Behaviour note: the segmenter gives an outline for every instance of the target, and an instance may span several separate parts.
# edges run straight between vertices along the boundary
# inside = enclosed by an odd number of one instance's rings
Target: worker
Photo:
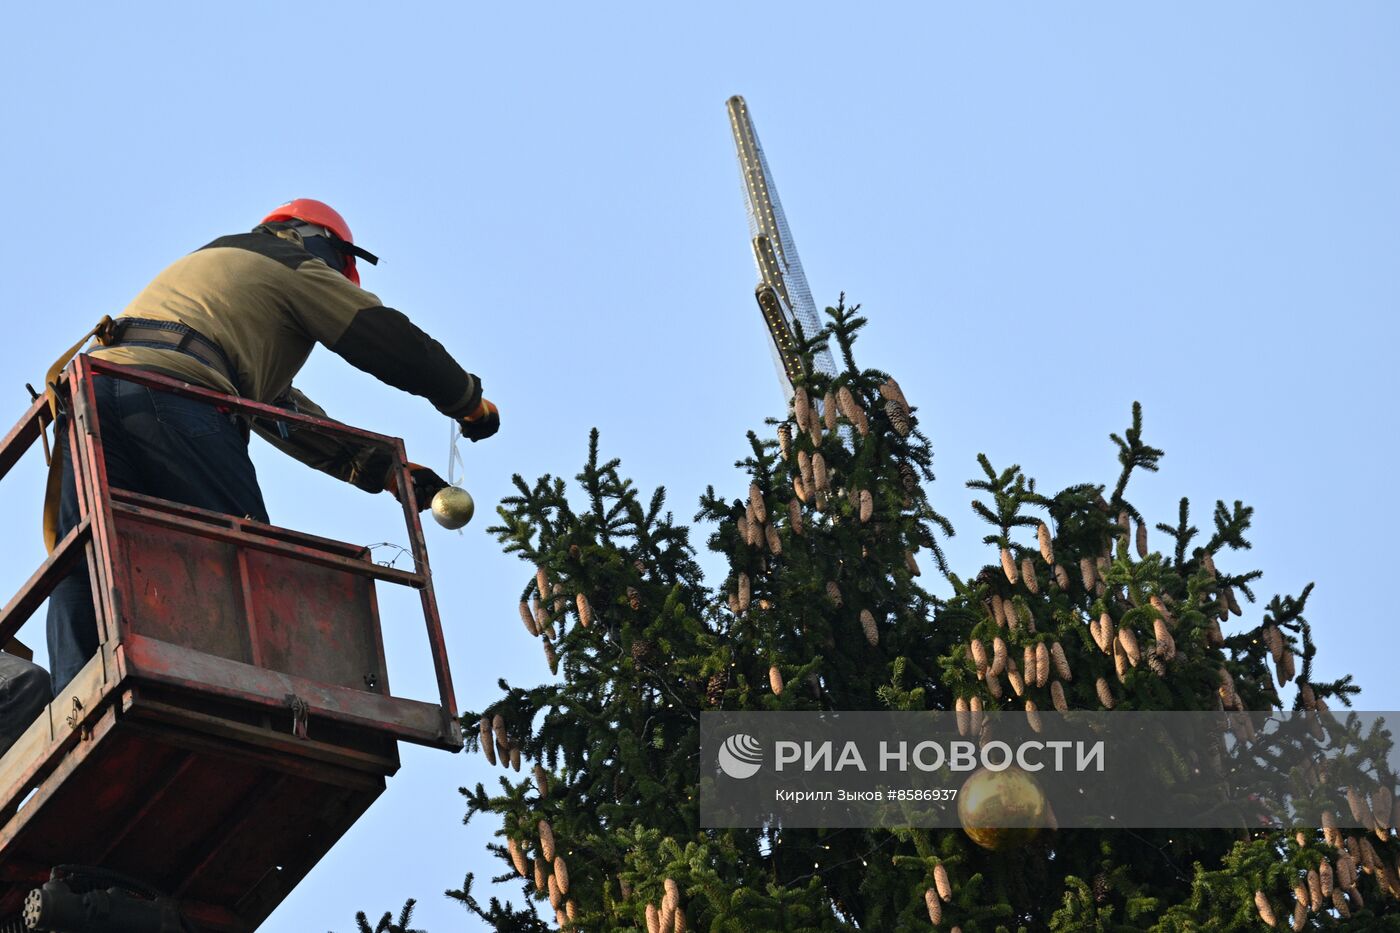
[[[361,287],[357,259],[376,264],[377,258],[356,244],[344,217],[324,202],[301,198],[276,207],[252,232],[221,237],[164,269],[112,323],[91,356],[169,376],[217,391],[321,417],[326,413],[293,386],[293,378],[318,343],[389,385],[424,398],[459,425],[462,435],[475,442],[494,435],[501,424],[498,408],[482,396],[481,381],[458,364],[437,341]],[[215,405],[150,389],[112,377],[97,377],[94,383],[109,485],[209,510],[269,521],[247,445],[249,428],[298,459],[369,492],[398,491],[388,450],[310,433],[290,423],[232,417]],[[51,595],[47,631],[53,689],[59,692],[98,649],[98,635],[86,564],[81,564]],[[80,522],[71,457],[62,455],[61,495],[52,538],[59,539]],[[415,499],[421,510],[446,483],[429,468],[411,465]],[[60,445],[67,446],[67,432],[59,430]]]
[[[9,652],[0,652],[0,756],[4,753],[23,733],[53,698],[49,674],[40,666]]]

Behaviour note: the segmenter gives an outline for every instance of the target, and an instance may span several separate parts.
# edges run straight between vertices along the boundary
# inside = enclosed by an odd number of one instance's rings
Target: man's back
[[[479,396],[479,385],[431,338],[421,332],[404,317],[308,252],[295,230],[261,231],[222,237],[166,267],[128,306],[119,317],[184,324],[218,346],[234,369],[235,386],[195,356],[171,348],[127,344],[93,350],[93,355],[113,361],[158,370],[211,388],[267,403],[283,397],[317,341],[324,344],[357,366],[396,387],[426,397],[447,415],[465,414]]]

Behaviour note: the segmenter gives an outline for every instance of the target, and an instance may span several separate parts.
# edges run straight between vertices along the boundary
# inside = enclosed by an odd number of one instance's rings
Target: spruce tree
[[[1112,486],[1084,482],[1046,496],[1018,465],[998,468],[982,455],[974,505],[991,561],[967,574],[949,570],[938,540],[954,531],[929,500],[932,452],[913,407],[889,373],[857,367],[852,346],[865,320],[841,302],[805,347],[834,341],[844,365],[838,375],[799,379],[791,408],[766,436],[748,434],[747,489],[732,498],[707,489],[694,520],[711,525],[708,547],[728,559],[728,576],[711,590],[702,579],[687,528],[673,520],[661,488],[645,499],[600,450],[596,430],[575,492],[558,477],[516,482],[492,532],[527,564],[518,610],[524,637],[536,640],[553,679],[529,688],[507,684],[483,712],[464,715],[470,747],[504,769],[496,789],[463,788],[467,820],[487,813],[502,824],[492,851],[527,903],[478,902],[471,875],[450,895],[497,930],[800,931],[1258,930],[1262,921],[1302,931],[1364,920],[1376,928],[1400,928],[1393,775],[1356,781],[1350,799],[1368,814],[1374,831],[1055,830],[998,849],[985,848],[959,829],[703,829],[697,809],[699,717],[703,710],[1104,710],[1310,710],[1350,704],[1352,680],[1315,681],[1313,630],[1303,615],[1311,585],[1295,597],[1278,596],[1244,622],[1260,572],[1235,568],[1233,555],[1249,548],[1250,507],[1217,502],[1207,535],[1195,527],[1185,498],[1172,522],[1154,524],[1126,495],[1136,473],[1157,471],[1163,452],[1145,443],[1140,406],[1116,444],[1119,468]],[[1383,762],[1390,739],[1328,716],[1324,722],[1355,762]],[[947,580],[941,599],[920,585],[936,573]]]

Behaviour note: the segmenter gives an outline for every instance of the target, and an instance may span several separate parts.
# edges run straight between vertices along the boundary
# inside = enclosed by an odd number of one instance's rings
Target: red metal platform
[[[0,612],[0,645],[11,639],[78,559],[88,561],[102,648],[0,761],[0,919],[18,911],[25,895],[59,863],[95,865],[132,875],[178,899],[188,919],[203,931],[253,931],[374,801],[398,767],[397,740],[457,751],[462,741],[443,637],[403,442],[334,422],[222,395],[157,375],[79,355],[64,373],[59,396],[71,415],[67,422],[83,519]],[[122,379],[219,405],[231,411],[384,446],[394,457],[413,564],[412,572],[377,565],[361,547],[108,487],[92,381],[97,376]],[[439,690],[438,705],[396,697],[389,690],[375,590],[376,580],[418,589]],[[38,438],[52,415],[41,397],[0,443],[0,479]]]

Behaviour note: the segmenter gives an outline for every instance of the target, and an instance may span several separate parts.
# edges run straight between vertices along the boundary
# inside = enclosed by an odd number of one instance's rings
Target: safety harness
[[[128,317],[113,318],[105,314],[98,323],[57,359],[47,372],[45,378],[46,395],[52,420],[57,424],[58,414],[58,379],[63,370],[92,338],[105,347],[136,346],[175,350],[195,358],[223,377],[232,385],[237,386],[236,369],[219,345],[190,326],[177,322]],[[56,435],[49,464],[43,511],[43,533],[46,549],[51,553],[56,545],[62,482],[62,464],[63,448]]]

